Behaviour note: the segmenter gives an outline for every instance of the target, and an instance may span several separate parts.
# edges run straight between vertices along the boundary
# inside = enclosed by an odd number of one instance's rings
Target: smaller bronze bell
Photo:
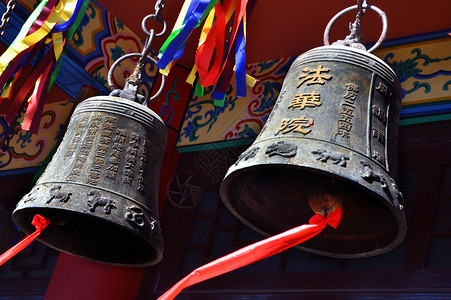
[[[87,99],[76,107],[63,140],[52,160],[34,187],[18,204],[13,214],[13,220],[20,229],[28,234],[34,231],[31,221],[35,214],[40,214],[50,219],[51,223],[37,239],[44,244],[70,254],[109,264],[136,266],[145,266],[157,263],[162,259],[163,245],[158,216],[158,193],[160,169],[166,142],[166,126],[157,114],[145,106],[123,98],[108,96],[98,96]]]

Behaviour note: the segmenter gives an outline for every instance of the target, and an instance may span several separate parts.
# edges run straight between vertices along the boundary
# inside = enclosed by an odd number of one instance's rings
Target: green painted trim
[[[445,114],[437,115],[420,117],[410,118],[403,119],[399,121],[399,126],[403,126],[416,124],[432,122],[451,120],[451,113],[447,113],[449,114]]]
[[[408,104],[404,105],[401,106],[401,110],[404,109],[421,107],[430,106],[442,105],[447,104],[451,104],[451,99],[449,100],[444,100],[428,102],[412,104]]]
[[[217,149],[234,147],[245,146],[251,145],[255,139],[256,138],[243,138],[245,139],[240,139],[221,141],[209,143],[200,144],[188,146],[176,147],[177,151],[181,153],[186,153],[190,152],[201,151]]]

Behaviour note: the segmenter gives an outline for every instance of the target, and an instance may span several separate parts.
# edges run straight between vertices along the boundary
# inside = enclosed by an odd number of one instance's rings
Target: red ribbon
[[[55,59],[53,52],[53,46],[51,46],[49,50],[41,61],[35,69],[28,76],[27,80],[23,84],[19,91],[15,96],[13,101],[6,115],[5,120],[8,122],[12,122],[15,120],[18,113],[23,102],[32,89],[34,89],[36,82],[45,71],[50,64],[52,64]],[[27,114],[31,111],[27,109]]]
[[[42,114],[44,106],[45,99],[48,91],[49,85],[51,78],[51,73],[54,68],[56,61],[53,59],[51,63],[47,66],[45,70],[42,74],[39,82],[35,88],[33,93],[24,118],[22,125],[22,129],[28,131],[33,134],[37,134],[39,127]]]
[[[0,266],[2,265],[17,254],[18,253],[28,246],[33,240],[37,238],[42,231],[43,230],[50,224],[50,220],[38,214],[36,214],[33,219],[31,223],[31,224],[35,226],[36,230],[35,232],[30,235],[26,237],[20,242],[8,250],[0,256]]]
[[[326,218],[322,215],[317,213],[311,219],[310,217],[309,223],[312,224],[317,224],[319,225],[324,223],[325,222],[332,227],[336,229],[340,223],[342,218],[343,211],[342,208],[336,208],[333,212],[329,213]]]
[[[328,224],[336,229],[341,220],[342,212],[342,208],[337,208],[335,211],[330,213],[327,217],[317,214],[309,220],[310,224],[301,225],[292,229],[250,245],[229,254],[213,261],[201,267],[196,269],[177,283],[165,293],[157,299],[159,300],[169,300],[173,299],[185,288],[200,282],[226,273],[247,265],[278,253],[314,237],[320,233]]]
[[[213,85],[217,82],[227,63],[231,49],[239,28],[240,24],[245,12],[246,6],[248,0],[225,0],[222,6],[220,1],[215,7],[215,15],[216,19],[211,28],[204,43],[197,49],[195,60],[199,76],[199,82],[202,86],[207,87]],[[226,49],[226,56],[223,60],[224,53],[225,37],[225,14],[232,8],[233,1],[236,2],[235,14],[229,38],[229,46],[227,51]],[[213,48],[215,52],[213,56]]]

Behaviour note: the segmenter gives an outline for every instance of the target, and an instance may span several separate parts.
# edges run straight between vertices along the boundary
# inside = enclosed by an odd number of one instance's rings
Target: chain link
[[[165,6],[165,4],[163,0],[157,0],[156,4],[155,5],[155,13],[154,20],[157,21],[161,14],[161,13]]]
[[[367,7],[366,6],[368,5],[367,0],[357,0],[357,7],[358,12],[356,18],[356,19],[360,19],[360,17],[364,15],[366,13],[366,9],[363,9],[363,6]]]
[[[9,0],[7,4],[5,13],[3,14],[1,18],[0,29],[0,37],[4,36],[6,24],[10,21],[11,13],[14,8],[16,4],[16,0]]]

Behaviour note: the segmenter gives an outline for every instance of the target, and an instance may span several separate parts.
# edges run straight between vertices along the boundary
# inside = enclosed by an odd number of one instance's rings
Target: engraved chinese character
[[[113,130],[114,128],[114,124],[112,123],[105,123],[103,127],[104,130]]]
[[[118,172],[119,166],[117,165],[111,165],[107,167],[107,170],[110,171],[114,172]]]
[[[309,70],[307,67],[302,70],[307,74],[301,74],[298,79],[303,79],[298,83],[297,87],[299,87],[305,82],[307,82],[307,85],[316,84],[321,84],[323,85],[325,83],[324,78],[325,80],[329,80],[333,77],[331,76],[326,74],[322,74],[322,73],[329,72],[331,70],[322,67],[322,65],[319,65],[317,69],[315,69]]]
[[[120,160],[122,152],[117,150],[113,149],[111,155],[113,157],[119,158]]]
[[[135,164],[131,162],[127,162],[124,167],[126,169],[130,169],[128,170],[134,171]]]
[[[116,136],[114,140],[115,144],[116,143],[124,144],[125,142],[125,140],[126,138],[122,136]]]
[[[88,156],[90,152],[91,148],[89,147],[82,147],[80,150],[80,154],[86,156]]]
[[[113,130],[114,128],[114,124],[110,123],[107,123],[103,124],[103,129],[106,130]]]
[[[143,141],[143,147],[145,148],[149,147],[151,143],[150,142],[149,140],[145,139]]]
[[[119,164],[119,160],[118,157],[111,157],[110,156],[109,161],[111,164],[117,164],[115,165]]]
[[[81,173],[81,169],[73,169],[69,175],[70,176],[79,176]]]
[[[388,89],[388,87],[386,85],[381,82],[379,82],[378,87],[377,85],[376,90],[380,92],[382,94],[386,96],[389,94]]]
[[[143,177],[139,177],[138,180],[138,190],[142,192],[144,191],[145,186],[145,182]]]
[[[137,150],[130,147],[128,148],[127,149],[126,153],[132,156],[137,156],[138,154]]]
[[[320,98],[320,94],[314,91],[315,92],[309,93],[301,93],[295,96],[288,108],[293,108],[291,109],[298,108],[303,109],[307,106],[312,107],[316,106],[320,106],[322,104]]]
[[[86,156],[78,156],[76,160],[78,162],[86,162],[87,159]]]
[[[136,156],[130,155],[126,155],[125,161],[134,164],[132,165],[136,165]]]
[[[100,177],[100,172],[93,170],[91,170],[88,176],[89,178],[94,179],[99,179]]]
[[[380,143],[385,144],[385,138],[384,134],[380,132],[380,131],[375,128],[372,129],[373,137],[375,137]]]
[[[117,173],[112,171],[107,171],[106,173],[106,177],[113,179],[116,179],[117,175]]]
[[[118,143],[114,143],[112,147],[112,149],[115,149],[119,151],[123,151],[123,144]]]
[[[137,149],[140,147],[141,138],[140,137],[137,133],[132,133],[130,137],[130,141],[129,143],[132,148]]]
[[[358,92],[359,92],[359,87],[354,83],[348,83],[347,85],[346,83],[347,91]]]
[[[280,132],[284,134],[294,131],[296,132],[300,132],[304,134],[308,134],[311,130],[310,128],[313,124],[313,119],[307,119],[303,117],[302,117],[298,119],[282,119],[277,131],[275,134],[277,135]]]
[[[352,123],[352,116],[350,116],[346,114],[341,114],[341,120],[346,121],[344,122]]]
[[[101,132],[101,136],[104,137],[112,138],[110,137],[112,137],[112,134],[113,132],[109,130],[104,130]]]
[[[382,155],[378,152],[374,150],[373,151],[372,158],[376,159],[378,162],[384,165],[385,163],[385,159],[383,155]]]
[[[101,123],[92,121],[89,126],[89,130],[92,131],[90,130],[96,131],[98,128],[100,124]]]
[[[375,105],[373,105],[372,110],[373,114],[384,123],[385,123],[386,119],[385,112],[384,110],[380,108]]]
[[[346,99],[355,100],[357,98],[357,94],[356,94],[352,92],[349,91],[342,97]]]
[[[350,131],[352,127],[352,124],[349,123],[345,121],[341,120],[339,120],[338,123],[338,127],[347,131]]]
[[[125,129],[117,129],[116,132],[117,135],[122,136],[126,136],[127,132]]]
[[[84,165],[84,163],[80,161],[76,161],[76,162],[73,168],[76,169],[82,169]]]
[[[95,157],[94,158],[93,164],[96,165],[103,166],[104,162],[104,159],[100,157],[97,156]]]
[[[108,116],[106,117],[105,118],[105,122],[108,123],[114,123],[117,118],[116,117]]]
[[[130,177],[124,176],[123,179],[123,183],[127,184],[132,185],[132,178]]]
[[[97,153],[107,154],[106,153],[108,149],[108,146],[104,144],[99,144],[97,147]]]
[[[100,137],[99,142],[100,144],[104,144],[106,145],[110,143],[111,142],[111,138],[107,137]]]
[[[344,114],[351,115],[352,117],[353,113],[354,110],[350,108],[343,106],[341,110],[341,113]]]
[[[344,130],[343,128],[339,128],[337,132],[337,134],[343,136],[345,138],[350,138],[350,136],[349,131]]]

